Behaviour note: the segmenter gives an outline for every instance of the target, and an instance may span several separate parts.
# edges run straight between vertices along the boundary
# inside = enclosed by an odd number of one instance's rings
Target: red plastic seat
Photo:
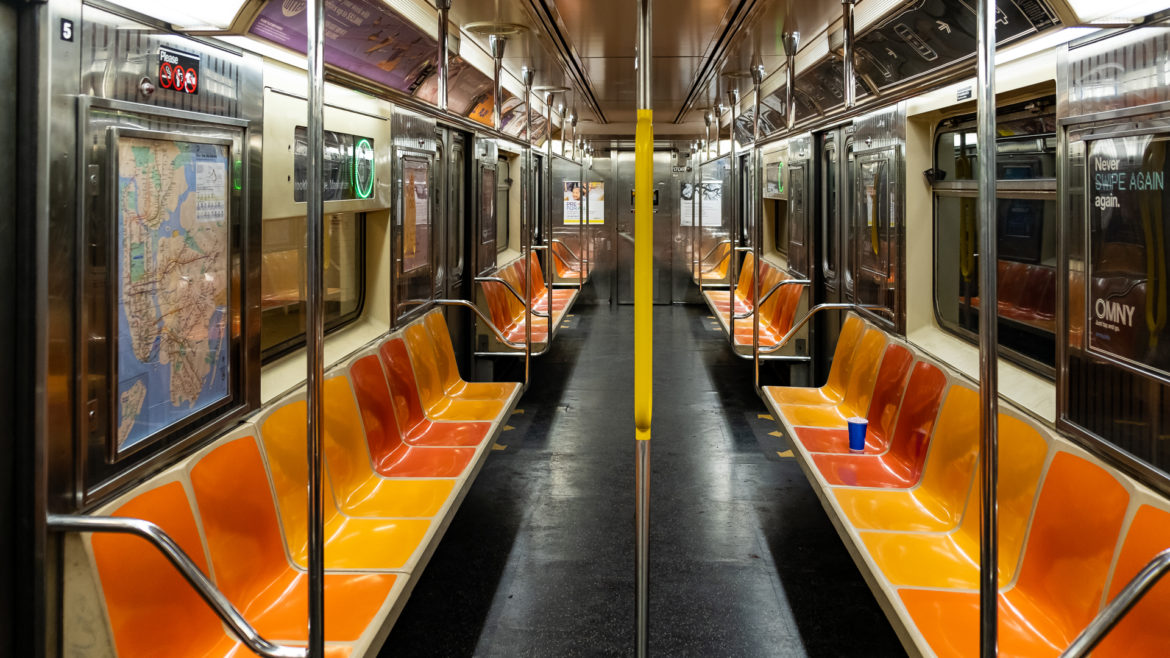
[[[884,451],[888,447],[896,416],[906,388],[907,378],[914,360],[913,354],[906,347],[892,342],[887,347],[877,377],[868,413],[868,431],[864,452],[874,454]],[[807,451],[814,453],[849,453],[848,430],[839,428],[795,427],[794,431],[797,438]]]
[[[1003,656],[1055,656],[1064,650],[1097,613],[1130,498],[1128,491],[1112,474],[1090,461],[1067,452],[1057,452],[1050,465],[1035,509],[1016,583],[999,594],[998,650]],[[916,589],[899,589],[900,596],[919,631],[940,658],[973,656],[979,653],[979,596],[978,592]]]
[[[359,359],[350,366],[349,374],[361,414],[374,470],[382,476],[391,477],[457,477],[464,473],[475,454],[474,448],[438,447],[411,445],[403,440],[399,423],[381,362],[377,356],[370,355]]]
[[[947,382],[945,374],[932,364],[923,361],[916,364],[910,377],[888,452],[879,454],[815,454],[812,459],[829,485],[889,488],[904,488],[914,485],[921,477],[926,459],[928,446]]]
[[[487,436],[492,426],[489,422],[467,421],[447,421],[437,422],[428,418],[424,410],[405,343],[400,339],[392,339],[382,344],[379,350],[379,356],[384,367],[388,384],[395,406],[395,416],[399,423],[402,438],[407,444],[425,446],[471,446],[480,444]]]

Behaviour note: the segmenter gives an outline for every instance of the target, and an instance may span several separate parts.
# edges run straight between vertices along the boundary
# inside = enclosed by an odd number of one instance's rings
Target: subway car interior
[[[0,656],[137,657],[640,656],[1170,656],[1170,471],[1170,1],[1136,0],[4,0],[0,15],[0,150],[14,156],[0,176],[0,411]]]

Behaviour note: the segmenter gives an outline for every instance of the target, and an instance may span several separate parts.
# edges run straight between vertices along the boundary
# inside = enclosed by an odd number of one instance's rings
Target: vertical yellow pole
[[[634,400],[636,439],[636,504],[635,515],[636,537],[636,625],[637,657],[644,658],[648,655],[649,545],[649,505],[650,443],[652,414],[653,340],[653,131],[650,93],[651,85],[651,0],[638,0],[637,80],[637,119],[635,153],[635,209],[634,294],[635,309]]]
[[[634,264],[635,340],[635,420],[638,440],[649,440],[652,410],[653,305],[653,138],[652,109],[639,109],[636,136],[635,167],[635,229]]]

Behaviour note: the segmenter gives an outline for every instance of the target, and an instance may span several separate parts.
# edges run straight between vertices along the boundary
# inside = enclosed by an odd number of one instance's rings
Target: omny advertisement
[[[1167,250],[1170,224],[1167,220],[1170,203],[1166,187],[1167,137],[1146,135],[1098,139],[1090,143],[1087,163],[1090,236],[1087,319],[1089,348],[1132,365],[1166,374],[1170,372],[1170,332],[1167,327],[1168,303],[1168,286]],[[1069,294],[1081,294],[1074,285]]]
[[[563,184],[563,225],[576,225],[580,224],[584,204],[583,187],[580,181],[573,181],[565,180]],[[605,198],[603,182],[588,182],[588,225],[603,225],[605,221]]]

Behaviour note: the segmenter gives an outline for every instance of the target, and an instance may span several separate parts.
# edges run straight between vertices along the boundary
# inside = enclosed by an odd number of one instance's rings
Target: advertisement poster
[[[1090,290],[1086,324],[1090,348],[1127,362],[1170,374],[1170,333],[1167,329],[1167,268],[1166,261],[1170,200],[1166,195],[1167,142],[1148,136],[1132,136],[1097,140],[1091,143],[1087,160],[1090,234]]]
[[[565,180],[563,184],[563,225],[580,225],[583,204],[582,191],[582,185],[580,181],[573,181]],[[605,221],[605,198],[603,182],[590,182],[588,194],[588,225],[603,225]]]
[[[436,44],[434,40],[383,4],[364,0],[333,0],[325,3],[325,45],[324,58],[326,63],[400,91],[413,93],[435,69]],[[296,0],[268,1],[249,30],[252,34],[303,54],[306,49],[305,2]]]

